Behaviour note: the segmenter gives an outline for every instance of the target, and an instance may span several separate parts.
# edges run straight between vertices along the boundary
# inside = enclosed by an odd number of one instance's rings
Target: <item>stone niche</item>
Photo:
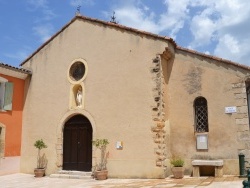
[[[71,87],[70,96],[70,109],[83,109],[84,107],[84,90],[83,85],[79,84],[76,84]]]

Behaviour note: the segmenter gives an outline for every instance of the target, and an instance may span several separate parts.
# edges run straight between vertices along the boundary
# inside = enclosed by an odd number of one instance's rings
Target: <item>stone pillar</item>
[[[215,177],[223,177],[223,166],[215,166]]]
[[[193,166],[193,177],[200,177],[200,175],[199,166]]]

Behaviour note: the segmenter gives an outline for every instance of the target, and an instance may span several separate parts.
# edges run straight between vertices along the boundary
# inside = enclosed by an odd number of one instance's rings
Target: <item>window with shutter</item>
[[[3,109],[4,101],[5,85],[5,83],[4,82],[0,82],[0,110],[2,110]]]
[[[12,110],[12,106],[13,90],[13,83],[9,82],[7,82],[9,81],[1,77],[0,78],[0,110],[3,111]]]
[[[12,105],[13,89],[13,83],[9,82],[6,82],[5,85],[5,89],[4,100],[4,104],[3,109],[6,110],[12,110]]]

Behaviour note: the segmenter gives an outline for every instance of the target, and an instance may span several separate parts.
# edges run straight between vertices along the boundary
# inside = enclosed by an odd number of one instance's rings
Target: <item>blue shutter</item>
[[[13,83],[9,82],[6,82],[5,84],[5,88],[4,101],[4,105],[3,109],[6,110],[12,110],[12,105],[13,89]]]

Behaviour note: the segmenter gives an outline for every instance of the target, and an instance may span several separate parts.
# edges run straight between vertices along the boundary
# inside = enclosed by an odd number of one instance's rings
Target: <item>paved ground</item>
[[[134,188],[164,188],[175,187],[198,188],[242,188],[242,181],[244,180],[237,177],[231,176],[226,176],[222,178],[206,177],[196,178],[190,177],[186,177],[182,179],[175,179],[171,178],[161,179],[111,179],[99,181],[92,179],[65,179],[44,177],[42,178],[36,178],[32,175],[28,174],[16,173],[17,174],[4,175],[0,176],[0,188],[81,188],[127,188],[127,187]]]

